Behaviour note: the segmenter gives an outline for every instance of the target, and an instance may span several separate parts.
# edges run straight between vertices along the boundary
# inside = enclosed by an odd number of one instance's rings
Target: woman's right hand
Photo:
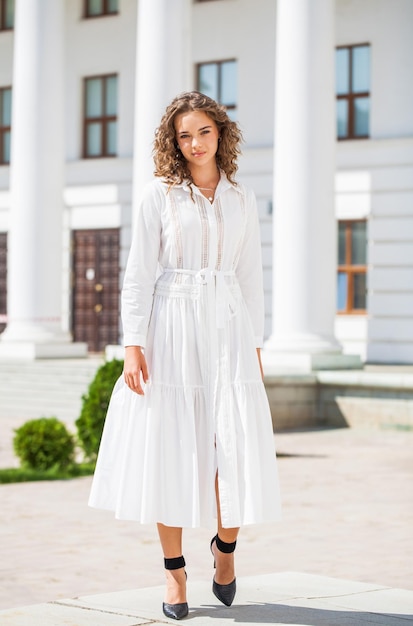
[[[140,395],[145,395],[142,386],[142,382],[147,383],[149,377],[148,374],[148,370],[146,360],[142,348],[139,346],[127,346],[125,349],[124,372],[124,378],[127,385],[130,389]]]

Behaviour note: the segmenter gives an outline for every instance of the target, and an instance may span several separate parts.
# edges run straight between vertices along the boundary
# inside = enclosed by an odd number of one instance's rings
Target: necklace
[[[215,191],[218,184],[217,182],[217,185],[216,184],[215,188],[209,188],[199,187],[198,185],[198,189],[202,191],[211,191],[212,193],[211,195],[206,198],[212,203],[213,202],[214,194]]]

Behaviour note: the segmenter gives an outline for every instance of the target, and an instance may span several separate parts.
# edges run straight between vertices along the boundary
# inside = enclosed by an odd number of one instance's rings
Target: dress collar
[[[215,193],[215,199],[225,191],[230,188],[235,190],[242,194],[244,193],[242,188],[239,184],[235,185],[229,181],[226,175],[223,170],[220,170],[220,179],[216,188]],[[191,187],[188,181],[183,181],[183,182],[174,186],[176,188],[181,188],[185,191],[189,193]],[[194,185],[192,185],[193,193],[200,196],[205,197],[198,188]]]

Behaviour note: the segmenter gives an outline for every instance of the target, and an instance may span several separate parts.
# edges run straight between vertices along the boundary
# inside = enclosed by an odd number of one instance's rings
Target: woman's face
[[[215,161],[215,157],[218,147],[219,132],[216,124],[204,111],[193,111],[177,115],[174,122],[177,143],[184,157],[188,163],[189,169],[193,167],[199,167],[211,164],[211,160]]]

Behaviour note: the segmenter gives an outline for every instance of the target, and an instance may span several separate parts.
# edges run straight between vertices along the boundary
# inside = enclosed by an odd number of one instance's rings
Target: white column
[[[17,0],[15,12],[12,124],[11,166],[11,205],[8,270],[8,325],[1,338],[0,356],[29,358],[85,355],[85,344],[70,344],[71,337],[62,331],[61,307],[62,301],[62,230],[64,146],[64,65],[63,52],[64,30],[64,0]]]
[[[190,67],[190,16],[191,0],[138,0],[136,52],[134,122],[133,186],[131,222],[136,218],[143,190],[146,184],[153,179],[154,166],[152,152],[155,133],[167,105],[175,95],[190,88],[191,78]],[[123,349],[119,346],[106,346],[106,358],[123,358]]]
[[[336,228],[334,208],[335,136],[334,61],[334,0],[277,0],[276,62],[274,214],[273,219],[273,323],[272,334],[265,347],[265,364],[270,365],[311,369],[352,366],[352,358],[343,357],[340,346],[334,337],[334,324],[336,301]]]
[[[133,197],[133,212],[136,213],[143,188],[153,177],[153,167],[152,149],[155,130],[158,126],[166,106],[174,96],[190,87],[190,48],[189,44],[190,0],[138,0],[135,96],[134,160],[133,177],[134,192]]]

